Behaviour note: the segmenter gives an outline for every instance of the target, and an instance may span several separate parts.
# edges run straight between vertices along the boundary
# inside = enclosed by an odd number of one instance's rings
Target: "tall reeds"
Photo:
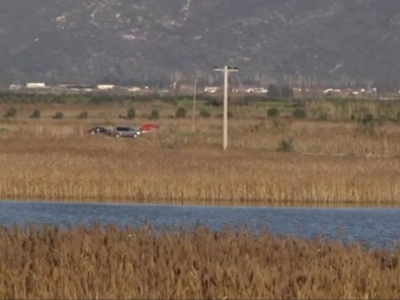
[[[400,204],[400,127],[395,123],[331,121],[299,120],[283,118],[231,118],[229,122],[229,148],[227,152],[221,151],[222,133],[221,118],[196,118],[196,132],[192,128],[191,118],[175,119],[164,118],[156,121],[162,128],[157,132],[151,133],[134,140],[87,136],[84,131],[97,124],[112,125],[126,123],[136,126],[150,121],[142,117],[132,120],[122,120],[117,117],[126,112],[126,107],[116,105],[107,107],[94,106],[89,109],[81,105],[65,111],[65,119],[55,121],[49,117],[61,109],[58,105],[43,112],[44,119],[37,120],[23,117],[0,120],[0,199],[12,198],[21,199],[42,199],[58,201],[78,200],[83,201],[198,201],[216,203],[221,201],[242,204],[254,201],[265,203],[332,204],[354,203],[359,204]],[[309,102],[306,109],[317,111],[322,108],[332,113],[342,114],[341,109],[351,114],[364,105],[366,111],[378,114],[383,109],[374,102],[322,102]],[[106,111],[105,118],[81,120],[76,117],[83,109],[88,110],[91,117]],[[32,113],[30,108],[26,111],[20,109],[22,115],[28,116]],[[136,111],[140,117],[143,113],[144,107]],[[145,111],[150,111],[152,104],[146,104]]]
[[[235,231],[227,229],[219,232],[211,232],[208,228],[198,227],[193,230],[178,229],[157,234],[148,228],[129,228],[121,229],[111,225],[105,228],[95,224],[91,227],[70,228],[66,232],[57,227],[30,227],[23,229],[19,227],[0,228],[0,299],[190,299],[398,299],[400,295],[398,280],[400,276],[399,251],[367,250],[356,244],[347,248],[338,242],[324,242],[320,240],[303,240],[292,237],[272,237],[266,231],[257,239],[249,229]]]
[[[207,201],[215,203],[219,201],[227,201],[238,204],[254,201],[260,201],[266,203],[307,203],[400,204],[400,163],[397,157],[387,158],[354,156],[324,156],[237,149],[224,152],[215,147],[185,147],[170,149],[161,147],[149,136],[143,139],[129,140],[121,140],[101,138],[30,138],[11,137],[0,142],[0,198],[29,199],[33,198],[60,201],[78,200],[113,201]]]

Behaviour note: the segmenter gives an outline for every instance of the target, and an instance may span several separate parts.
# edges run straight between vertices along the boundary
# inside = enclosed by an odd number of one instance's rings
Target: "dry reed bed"
[[[190,299],[398,299],[400,295],[398,280],[400,276],[399,251],[367,250],[356,244],[346,247],[338,242],[324,242],[320,240],[303,240],[292,237],[272,237],[266,231],[257,239],[251,231],[242,229],[237,231],[227,229],[217,232],[212,232],[202,226],[191,230],[177,229],[156,234],[149,228],[120,228],[110,225],[105,228],[95,224],[91,227],[71,228],[65,231],[57,227],[29,227],[24,229],[17,227],[0,229],[0,299]]]
[[[335,154],[340,153],[386,155],[398,155],[400,151],[400,127],[394,124],[388,124],[369,130],[361,125],[353,122],[334,122],[298,121],[285,119],[275,120],[259,120],[254,119],[232,119],[229,124],[229,144],[231,148],[245,150],[275,151],[283,140],[293,140],[294,151],[298,152]],[[18,136],[30,139],[60,137],[65,138],[84,137],[87,129],[96,124],[114,125],[119,124],[129,124],[137,126],[150,121],[142,118],[131,121],[112,118],[108,120],[100,119],[79,120],[75,119],[55,120],[0,120],[0,143],[6,143],[10,137]],[[153,148],[168,148],[221,147],[222,135],[222,120],[217,118],[196,120],[196,132],[192,131],[191,118],[181,120],[165,119],[154,121],[162,126],[162,132],[146,137],[146,142],[140,141]]]
[[[222,201],[240,204],[252,201],[260,201],[264,203],[287,203],[342,204],[351,202],[357,204],[400,204],[400,161],[396,158],[368,158],[353,156],[344,157],[326,156],[306,156],[289,153],[270,153],[262,151],[238,150],[231,150],[225,153],[214,147],[193,147],[169,150],[157,146],[151,137],[136,140],[126,139],[121,140],[98,138],[81,139],[77,138],[42,138],[26,139],[18,137],[11,137],[0,142],[0,198],[29,199],[33,198],[60,201],[78,200],[115,201],[207,201],[215,203]]]

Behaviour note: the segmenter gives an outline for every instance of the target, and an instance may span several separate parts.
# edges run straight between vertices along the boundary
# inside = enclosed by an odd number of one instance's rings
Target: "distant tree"
[[[280,94],[282,98],[292,98],[294,94],[293,88],[292,88],[287,85],[286,85],[282,87],[281,88]]]
[[[219,100],[214,98],[211,98],[207,100],[207,106],[215,107],[219,107],[222,106],[222,101]]]
[[[277,148],[277,151],[282,152],[292,152],[294,151],[293,140],[291,139],[283,139],[279,144]]]
[[[206,109],[202,109],[200,112],[200,116],[204,118],[208,118],[211,117],[211,113],[207,110]]]
[[[10,107],[8,111],[6,112],[5,117],[8,118],[13,118],[17,117],[18,112],[16,108],[14,107]]]
[[[160,115],[159,110],[155,109],[154,108],[151,112],[150,119],[159,119],[160,117]]]
[[[306,111],[302,108],[296,108],[293,112],[293,117],[298,118],[305,118],[306,116]]]
[[[80,119],[87,119],[89,117],[89,113],[86,111],[84,111],[80,113],[78,117]]]
[[[127,111],[127,118],[130,119],[134,119],[136,116],[136,112],[134,108],[129,108]]]
[[[41,112],[37,109],[36,108],[33,112],[33,113],[30,117],[30,118],[39,119],[41,116]]]
[[[366,125],[374,121],[374,115],[372,114],[366,114],[362,120],[360,121],[365,125]]]
[[[268,85],[268,89],[267,96],[270,98],[280,98],[280,92],[278,87],[274,84],[270,84]]]
[[[55,115],[54,114],[52,118],[55,119],[63,119],[64,117],[64,113],[62,112],[56,112]]]
[[[187,114],[187,112],[185,108],[181,107],[179,107],[176,112],[176,114],[175,114],[177,118],[185,118]]]
[[[280,113],[278,109],[274,107],[270,108],[269,108],[267,112],[267,116],[270,117],[278,117]]]

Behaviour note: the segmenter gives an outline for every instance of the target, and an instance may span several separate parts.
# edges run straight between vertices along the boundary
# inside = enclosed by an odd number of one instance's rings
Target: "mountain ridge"
[[[338,83],[353,81],[367,82],[378,79],[400,76],[400,62],[397,58],[397,50],[400,46],[400,5],[393,1],[359,0],[346,1],[306,0],[268,0],[201,0],[129,1],[107,0],[32,0],[24,2],[4,0],[0,2],[0,81],[8,83],[23,81],[41,81],[57,83],[74,82],[92,83],[97,82],[152,80],[156,82],[167,82],[189,77],[197,72],[211,83],[222,76],[212,71],[213,66],[233,65],[239,67],[241,80],[257,80],[265,82],[287,80],[288,76],[297,83],[302,80]]]

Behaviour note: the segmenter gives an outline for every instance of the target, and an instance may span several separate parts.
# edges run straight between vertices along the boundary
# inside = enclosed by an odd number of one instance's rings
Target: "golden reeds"
[[[400,203],[400,164],[398,158],[384,158],[352,156],[320,156],[256,151],[230,150],[225,153],[215,148],[187,148],[167,149],[153,146],[151,139],[121,140],[101,138],[43,138],[23,139],[16,137],[1,141],[0,148],[0,198],[28,199],[32,198],[59,201],[79,200],[112,201],[207,201],[214,203],[225,201],[238,204],[253,201],[288,203],[331,203],[342,204],[348,202],[363,204],[372,203],[379,204],[393,204]]]
[[[65,231],[57,227],[29,227],[24,229],[16,227],[0,229],[0,299],[198,299],[398,299],[400,295],[398,280],[400,276],[399,251],[365,250],[357,243],[347,248],[338,242],[323,242],[319,240],[303,240],[293,237],[274,238],[265,231],[258,239],[248,230],[224,230],[212,233],[208,228],[198,227],[193,230],[178,229],[157,234],[148,228],[120,228],[110,225],[105,228],[95,224],[91,227],[71,228]]]
[[[161,119],[154,122],[161,124],[161,130],[133,140],[125,139],[120,140],[103,137],[88,137],[84,132],[95,124],[130,124],[138,126],[145,122],[152,122],[141,117],[132,121],[117,119],[127,109],[119,106],[95,106],[95,113],[109,112],[105,118],[82,120],[76,118],[77,114],[86,108],[80,105],[69,111],[58,106],[48,111],[47,116],[57,111],[65,111],[66,118],[62,120],[53,120],[48,117],[41,120],[35,120],[24,117],[0,120],[0,199],[43,199],[57,201],[166,201],[171,202],[198,201],[212,203],[225,202],[244,204],[254,201],[265,203],[332,204],[400,204],[400,127],[392,123],[383,125],[367,126],[352,122],[325,122],[305,120],[279,119],[234,118],[229,121],[229,151],[221,152],[221,118],[197,119],[195,132],[193,133],[191,119]],[[292,153],[277,153],[281,141],[293,139]]]
[[[396,155],[400,153],[400,128],[397,124],[389,123],[382,125],[365,125],[354,122],[337,122],[284,119],[286,118],[270,119],[233,119],[229,121],[229,149],[275,151],[282,140],[293,139],[294,151],[298,152],[335,154],[342,153],[355,154]],[[129,124],[139,127],[142,123],[154,122],[160,124],[163,131],[157,135],[151,135],[152,139],[148,138],[152,148],[168,148],[209,147],[220,148],[222,141],[222,120],[218,118],[205,119],[199,118],[196,122],[196,132],[193,132],[192,119],[164,119],[153,121],[142,118],[131,120],[122,120],[114,116],[96,119],[79,120],[75,118],[68,118],[60,120],[45,119],[41,120],[26,119],[8,120],[0,120],[0,144],[5,139],[16,136],[34,139],[46,137],[83,137],[85,131],[95,124],[110,126],[121,124]]]

